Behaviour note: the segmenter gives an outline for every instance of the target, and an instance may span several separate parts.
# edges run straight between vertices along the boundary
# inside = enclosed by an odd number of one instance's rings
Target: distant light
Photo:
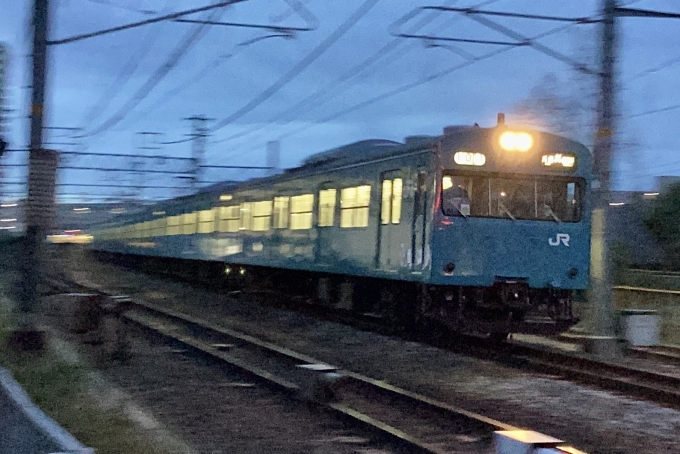
[[[155,216],[161,216],[166,214],[165,211],[154,211],[153,214]]]
[[[233,199],[233,196],[228,194],[222,194],[224,195],[220,195],[220,201],[229,201]]]
[[[501,134],[499,140],[499,144],[504,150],[525,152],[532,148],[534,140],[530,133],[524,132],[506,131]]]
[[[610,202],[609,205],[612,206],[622,206],[626,204],[623,202]]]
[[[572,155],[560,153],[554,153],[556,154],[543,155],[541,159],[542,164],[549,167],[554,165],[561,166],[566,168],[570,168],[574,167],[576,158]]]
[[[461,151],[459,151],[454,154],[454,162],[459,165],[482,166],[486,163],[486,158],[484,154],[480,153],[476,153]]]
[[[501,193],[500,191],[500,196],[503,197],[505,197],[507,195],[506,192],[502,191]]]
[[[19,204],[15,203],[8,203],[4,204],[0,204],[0,207],[5,208],[11,207],[15,207]]]
[[[9,230],[14,229],[17,227],[15,226],[2,226],[1,228],[0,226],[0,230]]]
[[[84,208],[73,208],[73,211],[80,212],[88,211],[91,209],[87,207],[82,207]]]
[[[18,220],[15,218],[8,218],[4,219],[0,219],[0,222],[15,222]]]
[[[659,195],[659,192],[651,192],[649,193],[644,193],[643,195],[647,197],[654,197]]]
[[[126,211],[126,209],[124,208],[115,208],[110,210],[110,213],[114,214],[118,214],[125,213]]]

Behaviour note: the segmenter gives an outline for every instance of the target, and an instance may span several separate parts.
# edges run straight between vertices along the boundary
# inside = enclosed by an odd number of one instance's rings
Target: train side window
[[[290,197],[274,197],[273,218],[273,229],[284,229],[288,227],[289,207],[290,201]]]
[[[393,180],[392,189],[392,199],[391,206],[392,210],[391,217],[391,224],[400,224],[401,214],[402,199],[403,189],[403,181],[400,177]]]
[[[341,211],[340,228],[346,228],[368,227],[370,195],[371,185],[363,185],[361,186],[341,189]]]
[[[208,210],[202,210],[198,212],[198,233],[206,234],[211,233],[215,231],[215,209]]]
[[[253,218],[252,227],[253,231],[265,231],[269,230],[271,222],[272,208],[272,201],[260,201],[253,203]]]
[[[290,228],[293,230],[298,230],[311,229],[312,223],[314,198],[314,194],[305,194],[291,197],[290,210]]]
[[[396,178],[392,180],[384,180],[382,186],[381,219],[381,224],[385,225],[390,223],[399,225],[401,216],[402,197],[403,191],[403,182],[402,178]]]
[[[318,226],[321,227],[330,227],[334,225],[334,219],[337,189],[323,189],[319,191],[319,203]]]
[[[190,213],[186,213],[182,215],[182,234],[195,234],[197,229],[197,212],[192,212]]]
[[[236,205],[235,206],[225,207],[220,207],[220,213],[219,232],[236,232],[239,230],[240,216],[240,206]]]
[[[239,230],[252,230],[252,203],[248,202],[240,204],[240,219]]]
[[[390,220],[390,216],[392,193],[392,180],[383,180],[382,186],[381,209],[381,224],[384,225],[389,224]]]

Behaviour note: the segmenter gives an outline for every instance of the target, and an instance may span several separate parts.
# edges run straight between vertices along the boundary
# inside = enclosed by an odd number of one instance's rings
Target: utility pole
[[[208,135],[208,130],[206,126],[207,122],[213,120],[201,115],[196,115],[185,119],[192,122],[192,158],[191,181],[191,186],[192,192],[197,192],[199,183],[201,179],[201,168],[204,159],[206,144],[206,138]]]
[[[594,171],[597,184],[594,185],[594,204],[592,213],[591,264],[591,284],[592,288],[591,305],[592,337],[586,346],[587,350],[596,355],[606,358],[612,358],[619,354],[614,328],[615,316],[612,293],[612,272],[609,225],[609,207],[611,188],[611,163],[614,142],[613,138],[616,131],[615,116],[615,67],[617,44],[617,0],[603,0],[603,14],[600,83],[600,96],[598,114],[598,124],[594,149]]]
[[[49,27],[49,0],[33,0],[33,30],[31,106],[28,194],[28,200],[26,208],[26,231],[22,269],[21,294],[19,304],[19,327],[10,335],[9,342],[11,347],[21,351],[32,350],[41,352],[44,348],[44,332],[38,330],[36,317],[38,276],[40,269],[42,239],[52,219],[54,202],[57,156],[56,152],[42,149],[43,118],[44,112],[45,84],[47,73],[47,42]]]

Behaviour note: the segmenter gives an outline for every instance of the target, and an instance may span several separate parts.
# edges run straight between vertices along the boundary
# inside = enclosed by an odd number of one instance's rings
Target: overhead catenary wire
[[[216,140],[214,144],[227,142],[253,133],[262,130],[270,124],[276,123],[277,125],[288,124],[295,118],[294,113],[302,111],[308,111],[308,109],[326,102],[348,89],[347,82],[360,77],[368,69],[397,49],[402,42],[399,38],[394,38],[364,60],[353,66],[336,79],[308,95],[290,107],[269,118],[265,123],[255,125],[247,130],[233,134],[225,138]],[[431,12],[411,27],[411,31],[417,31],[430,23],[439,15],[435,12]],[[488,0],[475,6],[477,7],[497,2],[499,0]],[[395,60],[405,55],[405,52],[398,54]],[[454,4],[459,0],[449,0],[448,4]]]
[[[193,27],[186,35],[166,60],[120,109],[97,127],[90,131],[76,138],[91,137],[100,134],[108,130],[117,124],[122,120],[148,96],[160,82],[177,64],[192,46],[204,36],[206,29],[205,25],[200,24]],[[223,8],[210,12],[210,18],[215,19],[224,12]]]
[[[70,43],[119,31],[126,30],[164,21],[172,20],[181,17],[202,12],[223,8],[235,4],[248,0],[230,0],[206,6],[178,12],[146,20],[94,32],[74,36],[57,40],[46,41],[48,45],[57,45]]]
[[[273,140],[279,140],[299,133],[309,129],[329,122],[352,112],[408,91],[424,84],[448,75],[456,71],[470,66],[480,61],[488,59],[509,51],[519,46],[513,47],[503,47],[478,56],[473,59],[449,67],[432,75],[422,77],[415,81],[397,87],[336,112],[324,118],[317,122],[304,125],[298,128],[279,135]],[[563,31],[576,25],[576,23],[568,23],[531,37],[530,40],[538,40]],[[255,148],[251,148],[238,155],[248,153],[254,150],[260,149],[267,143],[263,143]]]
[[[157,30],[152,27],[150,27],[142,40],[140,45],[123,66],[113,83],[106,88],[98,99],[85,114],[81,123],[85,129],[108,108],[114,100],[118,94],[122,93],[121,89],[132,79],[132,75],[136,71],[146,55],[150,51],[159,35]],[[167,0],[165,9],[167,6]]]
[[[358,9],[324,40],[290,70],[264,91],[245,105],[232,114],[218,122],[211,129],[212,133],[232,123],[245,115],[263,103],[293,80],[305,69],[317,59],[336,42],[363,17],[371,10],[379,0],[367,0],[362,3]]]

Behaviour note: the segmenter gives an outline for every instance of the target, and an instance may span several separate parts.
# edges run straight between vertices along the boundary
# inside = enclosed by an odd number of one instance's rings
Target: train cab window
[[[450,215],[467,216],[471,215],[471,204],[470,193],[473,186],[472,179],[461,176],[451,176],[445,175],[442,180],[442,206],[445,214]]]
[[[508,177],[502,178],[465,175],[444,175],[442,181],[442,210],[449,216],[493,217],[498,218],[563,222],[577,222],[581,219],[582,199],[582,185],[580,179],[557,178]]]
[[[318,225],[320,227],[329,227],[334,225],[334,218],[336,201],[337,189],[323,189],[319,191],[319,202]]]
[[[341,212],[340,227],[345,228],[368,227],[371,185],[363,185],[361,186],[341,189]]]
[[[395,224],[400,224],[403,187],[403,182],[402,178],[396,178],[392,180],[383,180],[382,188],[381,209],[381,224],[385,225],[390,223]]]
[[[314,197],[314,194],[305,194],[303,195],[295,196],[291,197],[290,210],[290,228],[293,230],[298,230],[311,229],[312,225]]]
[[[252,218],[253,220],[252,206],[253,204],[249,202],[245,202],[240,205],[240,217],[239,230],[252,230]]]
[[[288,227],[290,197],[274,197],[273,216],[273,229],[284,229]]]
[[[235,206],[225,207],[220,207],[219,212],[220,219],[218,228],[219,232],[225,233],[229,233],[238,232],[239,228],[240,220],[240,206],[236,205]]]
[[[206,234],[207,233],[211,233],[215,231],[215,221],[216,209],[211,209],[209,210],[202,210],[198,212],[198,233]]]
[[[253,220],[252,227],[253,231],[265,231],[269,230],[271,222],[272,208],[272,201],[260,201],[253,203]]]

